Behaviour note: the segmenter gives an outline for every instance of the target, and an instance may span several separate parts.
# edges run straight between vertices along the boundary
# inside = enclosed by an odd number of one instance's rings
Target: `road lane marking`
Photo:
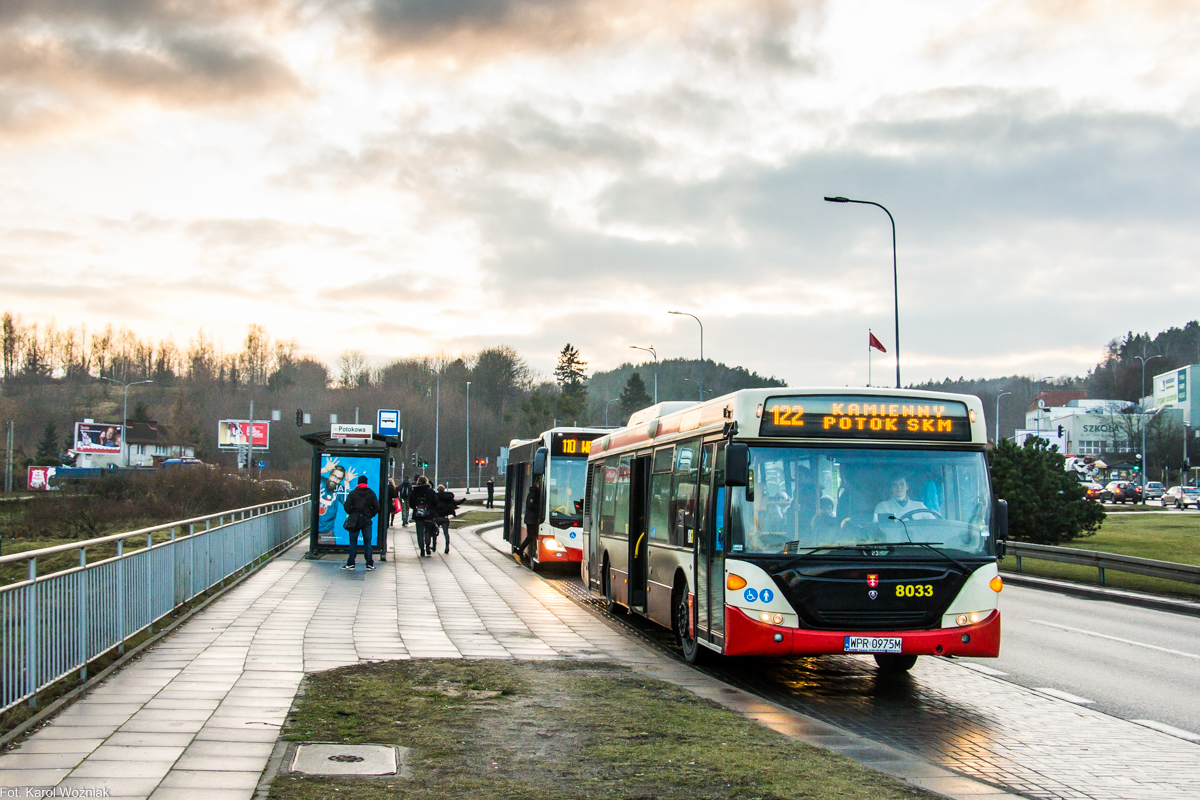
[[[1034,623],[1069,631],[1101,638],[1167,653],[1194,659],[1200,659],[1200,655],[1157,646],[1113,636],[1097,632],[1081,629],[1041,620],[1029,620]]]
[[[1167,724],[1151,720],[1135,719],[1131,721],[1142,726],[1153,729],[1166,734],[1194,742],[1200,742],[1200,734],[1193,733]]]
[[[1095,701],[1077,696],[1067,692],[1045,687],[1033,687],[1035,691],[1076,704],[1084,705],[1089,704],[1093,704]]]

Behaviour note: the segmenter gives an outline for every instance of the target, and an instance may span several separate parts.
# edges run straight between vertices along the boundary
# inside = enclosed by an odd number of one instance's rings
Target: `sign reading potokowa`
[[[971,441],[971,425],[967,405],[963,402],[902,397],[844,395],[840,396],[785,396],[769,398],[764,404],[759,435],[763,437],[789,438],[888,440]]]

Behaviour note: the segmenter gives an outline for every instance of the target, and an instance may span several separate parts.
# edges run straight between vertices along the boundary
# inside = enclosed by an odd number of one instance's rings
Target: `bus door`
[[[505,500],[504,539],[515,546],[519,539],[521,522],[521,515],[520,474],[521,464],[509,462],[506,471]]]
[[[592,464],[589,479],[588,510],[585,521],[586,551],[583,558],[587,566],[586,579],[590,589],[596,592],[602,592],[602,566],[600,561],[601,547],[601,520],[602,504],[605,481],[605,467],[603,461]]]
[[[724,639],[724,566],[726,503],[727,490],[724,486],[724,442],[706,444],[702,449],[697,504],[697,516],[703,521],[699,526],[696,551],[696,639],[722,647]]]
[[[629,608],[646,614],[648,546],[646,514],[650,468],[650,456],[633,458],[631,465],[629,508],[629,535],[628,539],[629,555]]]

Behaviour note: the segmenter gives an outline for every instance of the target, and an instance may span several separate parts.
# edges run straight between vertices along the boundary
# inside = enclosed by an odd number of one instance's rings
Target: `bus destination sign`
[[[764,403],[759,435],[763,437],[880,440],[971,441],[971,425],[967,406],[963,402],[903,397],[845,395],[841,396],[787,396],[770,398]]]
[[[551,438],[550,456],[554,457],[575,456],[586,458],[590,454],[592,439],[600,437],[601,433],[569,432],[553,432]]]

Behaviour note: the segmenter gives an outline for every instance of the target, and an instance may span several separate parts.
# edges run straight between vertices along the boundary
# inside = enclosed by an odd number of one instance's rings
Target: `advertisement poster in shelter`
[[[79,453],[114,454],[120,454],[122,450],[123,426],[118,424],[79,422],[75,426],[74,445],[73,449]]]
[[[359,476],[365,475],[368,480],[368,485],[378,498],[380,494],[380,463],[378,458],[366,458],[323,453],[321,457],[320,474],[320,488],[318,494],[318,540],[324,544],[349,545],[349,536],[343,525],[347,515],[343,504],[347,496],[357,485]],[[378,518],[374,518],[370,528],[370,542],[372,546],[376,544]]]
[[[253,440],[252,444],[255,449],[268,449],[270,425],[267,421],[255,421],[252,426],[248,420],[220,420],[218,430],[218,448],[222,450],[235,450],[250,443],[251,427],[253,431]]]

